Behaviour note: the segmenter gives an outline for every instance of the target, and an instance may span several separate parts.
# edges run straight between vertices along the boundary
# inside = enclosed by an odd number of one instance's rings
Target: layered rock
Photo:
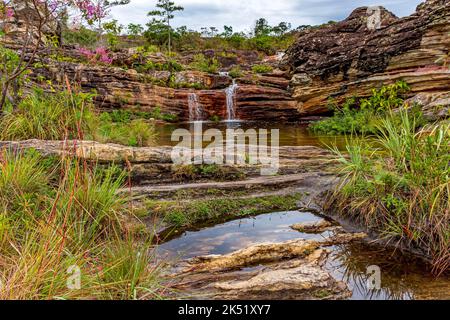
[[[164,113],[177,115],[180,121],[189,121],[189,95],[196,94],[205,121],[217,115],[220,119],[227,119],[227,106],[225,89],[232,84],[232,78],[224,74],[211,74],[195,71],[185,71],[172,73],[168,71],[152,71],[145,73],[139,73],[134,69],[125,70],[121,68],[96,65],[90,65],[71,62],[55,63],[48,61],[46,68],[34,69],[34,77],[42,77],[62,83],[64,74],[74,83],[78,83],[85,92],[94,90],[97,94],[95,100],[98,107],[103,110],[122,109],[132,109],[142,111],[151,111],[158,108]],[[282,120],[297,120],[299,114],[288,90],[289,82],[284,73],[272,73],[274,74],[248,76],[238,80],[238,86],[234,99],[237,119],[246,120],[271,120],[275,118]],[[182,88],[192,86],[198,88]]]
[[[47,37],[57,36],[60,40],[60,26],[57,21],[53,16],[46,12],[45,6],[39,2],[35,2],[28,0],[11,0],[9,4],[13,9],[14,15],[5,21],[0,21],[0,30],[5,30],[5,37],[2,38],[2,43],[6,46],[13,49],[21,49],[26,42],[29,45],[37,42],[40,37],[43,42]],[[37,27],[42,24],[41,28]]]
[[[438,65],[437,61],[448,55],[450,44],[450,6],[447,0],[429,0],[419,6],[413,15],[403,18],[398,18],[381,7],[381,27],[373,30],[369,28],[368,21],[373,12],[366,7],[358,8],[344,21],[317,29],[310,29],[301,34],[296,42],[288,51],[284,61],[292,76],[291,84],[298,109],[303,115],[314,115],[328,112],[327,104],[331,98],[338,104],[353,96],[365,97],[370,95],[373,88],[400,80],[405,80],[411,87],[411,95],[424,92],[431,93],[450,92],[450,70],[445,66]]]

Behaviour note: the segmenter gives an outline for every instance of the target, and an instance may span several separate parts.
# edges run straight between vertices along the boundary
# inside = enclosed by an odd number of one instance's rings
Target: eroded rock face
[[[430,121],[434,121],[445,118],[450,117],[450,92],[439,92],[437,93],[420,93],[414,97],[405,101],[410,105],[416,104],[421,105],[425,117]]]
[[[450,5],[447,0],[429,0],[418,7],[416,14],[400,19],[382,7],[381,12],[381,28],[373,30],[368,28],[368,18],[372,13],[367,7],[357,8],[346,20],[318,29],[309,30],[300,35],[297,41],[288,51],[284,62],[292,75],[291,85],[293,90],[293,97],[296,101],[298,110],[305,115],[315,115],[329,112],[327,105],[330,98],[338,104],[353,96],[365,97],[370,95],[373,88],[400,80],[405,80],[410,84],[412,95],[422,92],[450,92],[450,69],[437,65],[436,61],[448,53],[450,46]]]
[[[53,64],[48,60],[47,67],[34,70],[34,77],[41,76],[62,83],[65,75],[74,83],[80,84],[81,88],[86,91],[96,90],[97,94],[95,100],[98,107],[103,110],[122,109],[130,109],[150,112],[158,108],[164,113],[177,115],[179,120],[184,121],[189,120],[189,98],[190,94],[196,94],[200,106],[203,111],[203,119],[208,120],[216,115],[221,119],[227,119],[227,106],[225,89],[233,83],[231,77],[223,74],[211,74],[195,71],[188,71],[176,72],[172,74],[168,71],[152,71],[145,73],[139,73],[134,69],[125,70],[120,68],[96,65],[88,65],[76,63],[63,63]],[[256,75],[237,80],[239,86],[236,92],[236,118],[242,120],[271,120],[275,118],[282,121],[298,120],[299,113],[288,89],[289,81],[286,74],[275,73],[266,75]],[[191,85],[204,89],[185,88]],[[176,88],[168,87],[169,83]]]
[[[49,14],[45,12],[45,7],[38,2],[34,2],[29,0],[11,0],[10,5],[14,10],[13,16],[5,21],[0,21],[0,29],[4,29],[6,32],[6,36],[2,38],[2,42],[6,47],[14,49],[21,49],[28,38],[29,40],[29,45],[37,43],[38,35],[38,27],[39,23],[44,23],[41,30],[42,34],[42,41],[44,41],[46,36],[56,36],[60,39],[60,26],[55,19],[50,16],[48,19],[41,18]],[[39,15],[36,9],[40,10]],[[36,8],[35,3],[39,6]]]

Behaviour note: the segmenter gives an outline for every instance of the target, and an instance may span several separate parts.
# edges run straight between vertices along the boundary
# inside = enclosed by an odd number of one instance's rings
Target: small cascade
[[[198,97],[196,93],[189,93],[188,97],[189,115],[189,120],[190,122],[201,121],[203,120],[203,109],[200,104],[199,101]]]
[[[225,90],[226,94],[227,114],[227,119],[228,121],[232,121],[236,120],[236,92],[239,87],[235,80],[233,78],[233,82],[232,85]]]

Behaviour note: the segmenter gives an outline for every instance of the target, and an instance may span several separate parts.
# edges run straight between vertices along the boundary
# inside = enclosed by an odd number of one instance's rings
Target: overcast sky
[[[185,10],[177,15],[173,23],[176,27],[185,25],[190,29],[200,30],[200,28],[214,26],[222,30],[224,25],[232,25],[235,31],[248,31],[257,19],[261,17],[267,18],[271,24],[277,24],[282,21],[290,22],[295,27],[306,24],[320,24],[332,20],[341,20],[347,17],[353,9],[360,6],[377,5],[382,5],[400,17],[409,15],[414,12],[416,7],[423,0],[175,0],[176,4],[183,6]],[[153,10],[157,0],[131,0],[130,4],[121,7],[117,7],[112,10],[112,17],[119,20],[122,24],[126,25],[131,22],[144,25],[149,19],[146,15],[148,11]]]

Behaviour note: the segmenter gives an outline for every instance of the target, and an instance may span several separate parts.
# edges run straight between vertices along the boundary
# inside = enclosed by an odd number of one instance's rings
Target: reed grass
[[[450,267],[450,124],[437,124],[426,129],[416,130],[416,119],[410,115],[405,108],[396,113],[392,112],[384,119],[380,123],[376,134],[368,139],[353,138],[347,148],[347,154],[334,149],[340,164],[341,183],[332,196],[326,210],[336,210],[342,215],[351,217],[363,223],[369,228],[378,231],[386,240],[401,242],[411,249],[418,250],[432,262],[435,273],[442,273]]]

